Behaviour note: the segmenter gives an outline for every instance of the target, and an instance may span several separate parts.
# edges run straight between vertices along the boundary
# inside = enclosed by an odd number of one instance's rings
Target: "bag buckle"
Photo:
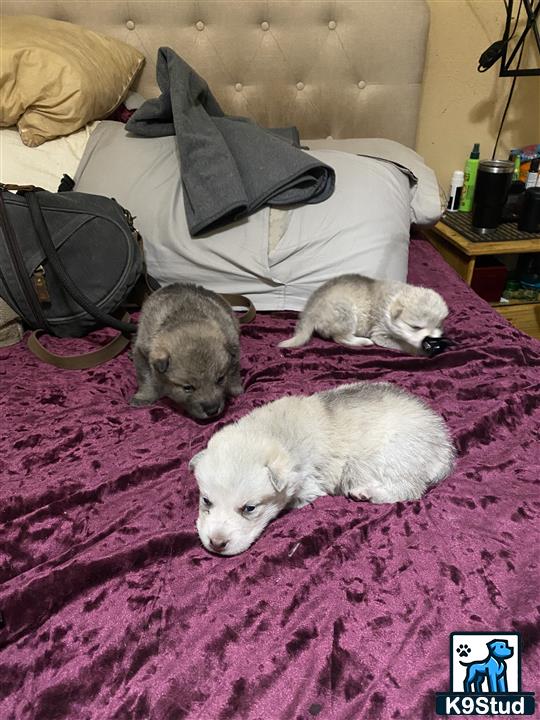
[[[38,299],[41,305],[50,304],[50,296],[46,280],[45,271],[42,265],[39,265],[34,271],[32,275],[32,281]]]

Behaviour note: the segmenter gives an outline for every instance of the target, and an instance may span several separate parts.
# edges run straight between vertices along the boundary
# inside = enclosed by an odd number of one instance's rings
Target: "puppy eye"
[[[225,379],[225,374],[224,374],[217,378],[216,384],[221,385],[224,383]]]
[[[182,388],[185,393],[191,393],[195,390],[194,386],[188,384],[186,385],[182,385]]]
[[[422,326],[414,325],[410,324],[411,329],[416,330],[422,330],[423,328]]]
[[[242,509],[242,512],[249,514],[255,510],[257,506],[253,505],[244,505]]]
[[[211,501],[206,497],[204,496],[201,497],[203,504],[207,507],[211,507],[212,505]]]

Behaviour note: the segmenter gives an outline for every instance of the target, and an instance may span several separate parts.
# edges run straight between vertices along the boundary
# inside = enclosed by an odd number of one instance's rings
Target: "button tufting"
[[[202,31],[205,27],[205,26],[204,22],[200,21],[197,21],[196,25],[197,30]]]
[[[235,86],[235,90],[238,92],[242,91],[243,87],[242,83],[236,83]]]
[[[132,20],[128,20],[127,22],[126,20],[126,26],[128,30],[134,30],[135,26],[135,24]]]
[[[364,81],[359,81],[358,84],[358,88],[360,89],[364,89],[366,86],[366,82]]]
[[[305,86],[303,82],[298,82],[296,85],[297,90],[301,91],[302,90],[303,90]]]
[[[331,30],[335,30],[337,26],[337,23],[334,21],[332,20],[328,22],[328,28]]]
[[[260,26],[263,31],[268,31],[270,27],[269,23],[265,21],[263,21]]]

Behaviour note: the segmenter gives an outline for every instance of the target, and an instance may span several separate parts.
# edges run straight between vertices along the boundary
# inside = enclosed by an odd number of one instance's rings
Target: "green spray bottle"
[[[472,210],[476,180],[479,162],[480,150],[480,144],[475,142],[470,155],[466,162],[464,172],[464,184],[459,207],[459,211],[464,212],[469,212]]]
[[[519,180],[520,176],[521,162],[521,157],[519,149],[511,149],[509,156],[509,160],[514,161],[514,172],[512,178],[513,181]]]

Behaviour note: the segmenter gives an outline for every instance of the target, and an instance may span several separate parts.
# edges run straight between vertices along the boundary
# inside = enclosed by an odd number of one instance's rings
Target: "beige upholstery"
[[[135,89],[146,97],[156,95],[155,64],[157,48],[169,45],[204,77],[227,113],[250,116],[264,126],[297,125],[302,137],[387,137],[414,148],[429,16],[425,0],[153,0],[3,0],[0,6],[2,14],[35,14],[76,23],[133,45],[146,56],[147,63]]]

